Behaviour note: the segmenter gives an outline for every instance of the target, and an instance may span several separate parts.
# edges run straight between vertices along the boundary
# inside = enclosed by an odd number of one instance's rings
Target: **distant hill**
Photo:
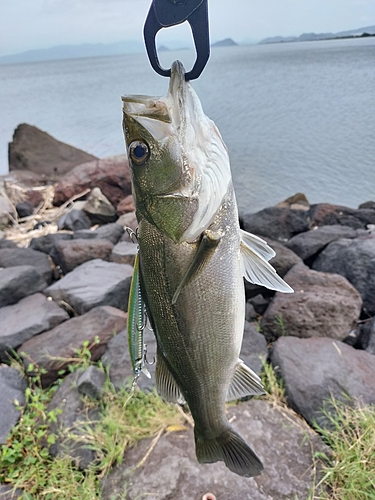
[[[230,38],[227,38],[220,41],[214,42],[216,43],[211,44],[211,47],[219,47],[232,46],[236,46],[238,45],[234,40]]]
[[[363,36],[366,34],[371,35],[375,35],[375,26],[369,26],[365,27],[352,30],[335,33],[304,33],[298,37],[287,37],[277,36],[264,39],[259,42],[259,44],[265,44],[274,43],[308,41],[323,40],[339,38],[356,37]]]

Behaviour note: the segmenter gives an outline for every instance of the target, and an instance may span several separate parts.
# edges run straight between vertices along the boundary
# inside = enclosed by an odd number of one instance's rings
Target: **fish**
[[[243,277],[251,282],[279,291],[289,293],[293,291],[268,262],[276,253],[260,238],[240,229],[237,206],[232,180],[228,151],[217,127],[205,114],[199,99],[190,82],[185,80],[185,69],[180,61],[172,63],[168,92],[162,97],[135,95],[123,96],[123,128],[131,175],[138,227],[138,246],[139,256],[137,275],[141,291],[137,300],[143,301],[157,344],[155,383],[158,393],[167,401],[187,405],[194,420],[194,435],[197,460],[202,464],[223,461],[231,471],[241,476],[252,477],[260,474],[264,466],[252,448],[234,429],[228,421],[225,410],[226,402],[248,396],[265,394],[260,378],[239,358],[244,328],[245,296]],[[140,302],[135,302],[136,311],[142,309]],[[141,361],[138,372],[145,363]]]

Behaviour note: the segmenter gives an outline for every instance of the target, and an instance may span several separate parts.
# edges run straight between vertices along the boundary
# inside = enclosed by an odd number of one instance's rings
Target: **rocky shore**
[[[262,371],[262,362],[270,362],[284,382],[288,406],[273,405],[268,400],[251,399],[229,409],[234,425],[264,461],[265,470],[259,477],[248,479],[235,476],[221,464],[200,466],[195,459],[192,430],[162,434],[144,465],[132,473],[126,498],[171,499],[200,499],[208,492],[218,499],[285,500],[293,498],[307,499],[316,477],[314,452],[327,449],[313,428],[316,422],[323,428],[331,425],[326,412],[334,412],[331,396],[347,405],[375,405],[375,202],[369,200],[356,209],[324,203],[310,205],[304,195],[298,194],[283,202],[256,213],[241,213],[240,222],[243,229],[261,236],[276,250],[276,256],[270,262],[294,290],[294,294],[277,293],[246,283],[246,319],[241,357],[257,374]],[[56,425],[62,428],[72,426],[81,419],[84,396],[92,397],[94,411],[99,411],[105,373],[93,365],[84,372],[68,373],[69,361],[83,345],[88,346],[93,361],[101,359],[115,388],[130,384],[132,379],[126,332],[127,303],[136,247],[125,228],[137,228],[126,156],[102,159],[89,158],[66,160],[68,154],[42,136],[44,171],[37,156],[42,150],[29,144],[38,144],[39,132],[22,125],[10,146],[10,174],[0,180],[0,341],[0,444],[6,444],[12,428],[19,420],[27,386],[25,375],[11,365],[13,358],[21,359],[29,376],[32,366],[42,369],[42,386],[48,387],[60,378],[64,379],[49,405],[61,410]],[[106,500],[120,499],[123,484],[151,442],[144,440],[126,452],[123,462],[102,479],[102,498]],[[84,470],[96,457],[86,447],[57,441],[49,450],[54,456],[65,449]],[[11,494],[11,487],[0,484],[0,499],[21,498],[22,492]],[[154,384],[153,364],[150,368],[152,379],[139,378],[141,390],[149,390]],[[153,334],[146,331],[150,360],[156,351]],[[58,154],[65,158],[59,165]]]

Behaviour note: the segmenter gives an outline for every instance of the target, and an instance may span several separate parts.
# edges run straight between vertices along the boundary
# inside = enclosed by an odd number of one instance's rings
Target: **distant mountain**
[[[107,56],[141,52],[145,50],[143,42],[128,40],[109,44],[97,43],[94,44],[88,43],[77,45],[67,45],[57,46],[45,49],[30,50],[25,52],[0,57],[0,64],[10,64],[32,62],[54,60],[93,57]]]
[[[227,38],[220,41],[214,42],[216,43],[211,44],[211,47],[218,47],[233,46],[237,46],[238,44],[230,38]]]
[[[263,44],[288,42],[311,41],[333,39],[338,38],[355,37],[364,36],[364,34],[375,35],[375,26],[369,26],[365,27],[352,30],[344,31],[336,33],[305,33],[297,37],[285,37],[279,36],[267,38],[260,41],[259,44]]]

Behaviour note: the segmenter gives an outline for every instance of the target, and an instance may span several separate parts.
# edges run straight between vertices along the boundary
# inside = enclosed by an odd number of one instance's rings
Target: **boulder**
[[[52,267],[50,259],[44,253],[28,248],[20,248],[4,248],[0,249],[0,267],[7,268],[28,265],[33,267],[44,279],[49,284],[52,280]]]
[[[368,209],[375,210],[375,201],[368,201],[359,205],[358,209]]]
[[[48,330],[69,319],[68,313],[51,300],[48,300],[41,292],[21,299],[17,304],[7,306],[0,308],[0,361],[7,361],[8,357],[7,353],[11,350],[15,349],[32,337],[44,331]]]
[[[33,214],[33,207],[29,201],[23,201],[25,202],[18,203],[15,208],[16,208],[17,214],[20,219],[27,217]]]
[[[255,322],[252,323],[245,321],[244,333],[240,356],[247,366],[260,376],[262,370],[263,362],[268,358],[267,342],[263,334],[258,331]]]
[[[77,314],[82,314],[95,307],[102,305],[111,305],[127,312],[128,298],[133,268],[125,264],[110,263],[99,259],[94,259],[79,266],[44,291],[47,296],[51,296],[56,302],[63,301],[69,304]]]
[[[172,499],[187,500],[202,500],[203,496],[209,492],[218,499],[233,500],[264,500],[275,499],[280,500],[303,499],[308,498],[313,482],[319,480],[319,472],[318,478],[314,478],[313,453],[326,449],[319,438],[290,411],[287,412],[262,400],[251,400],[230,408],[227,417],[234,420],[233,426],[248,442],[260,457],[264,464],[264,472],[254,478],[239,477],[228,470],[222,462],[199,465],[195,456],[193,430],[165,433],[157,442],[150,456],[142,467],[135,467],[145,455],[150,445],[150,439],[144,440],[127,452],[121,465],[116,466],[103,481],[102,500],[120,500],[123,496],[124,487],[126,483],[126,499],[131,500],[143,498],[162,500]]]
[[[296,194],[289,197],[283,201],[277,204],[278,207],[286,207],[294,209],[307,210],[310,208],[310,204],[304,193],[296,193]]]
[[[364,351],[357,350],[347,344],[327,338],[318,338],[300,339],[290,336],[279,338],[272,348],[271,359],[273,366],[277,368],[284,382],[289,405],[310,423],[318,422],[324,428],[330,424],[323,411],[334,412],[333,408],[329,401],[331,396],[349,405],[350,399],[357,400],[358,404],[375,405],[375,367],[374,356]]]
[[[343,206],[334,205],[327,203],[323,203],[319,204],[311,205],[309,212],[312,227],[316,226],[333,225],[338,225],[348,226],[354,229],[367,229],[367,224],[375,224],[375,211],[367,208],[355,209]]]
[[[103,239],[73,239],[71,240],[61,240],[56,246],[54,254],[54,261],[61,269],[64,274],[67,274],[78,266],[88,261],[95,259],[109,260],[114,247],[110,242]]]
[[[138,246],[133,243],[124,241],[116,244],[113,248],[110,259],[111,261],[123,264],[128,264],[132,266],[134,265],[134,261],[138,250]]]
[[[101,190],[97,187],[92,189],[92,190],[87,200],[82,209],[88,216],[93,224],[104,224],[114,222],[118,218],[116,214],[116,210],[106,197],[102,194]]]
[[[359,329],[359,333],[355,343],[354,347],[358,348],[363,349],[372,354],[375,355],[375,316],[366,321],[361,324]]]
[[[368,317],[375,315],[375,234],[367,234],[359,237],[353,240],[349,239],[341,239],[335,242],[330,243],[319,255],[313,264],[313,269],[320,271],[339,274],[345,277],[359,292],[363,300],[363,308]]]
[[[99,399],[103,392],[106,377],[104,372],[100,369],[94,365],[90,365],[79,377],[77,381],[77,387],[80,393],[89,397],[92,399]]]
[[[4,237],[5,238],[0,238],[0,249],[5,248],[17,248],[17,246],[13,241],[9,240]]]
[[[85,229],[89,229],[91,226],[91,221],[87,215],[81,210],[73,209],[60,217],[57,222],[58,229],[61,230],[66,229],[64,230],[75,231]]]
[[[119,240],[124,232],[124,228],[116,223],[110,223],[99,227],[94,230],[79,230],[74,233],[74,239],[104,239],[110,241],[114,246]]]
[[[135,208],[133,196],[130,194],[120,201],[116,208],[117,215],[120,216],[126,213],[133,212],[135,211]]]
[[[30,362],[42,367],[47,371],[42,376],[42,386],[47,386],[58,378],[58,372],[67,368],[71,360],[82,347],[84,342],[88,341],[92,361],[100,358],[104,352],[108,342],[114,335],[125,327],[127,316],[124,312],[110,306],[100,306],[81,316],[70,319],[50,330],[40,334],[28,340],[17,351],[23,359],[26,367]],[[99,341],[94,341],[97,336]]]
[[[291,238],[285,245],[286,247],[290,249],[302,259],[305,261],[317,255],[321,251],[330,243],[342,238],[354,238],[358,236],[358,231],[348,226],[338,225],[326,226],[318,227],[314,229],[297,235]]]
[[[55,262],[54,255],[55,257],[56,248],[57,244],[62,241],[69,240],[73,238],[73,234],[66,232],[56,232],[58,233],[53,233],[38,237],[39,238],[34,238],[30,241],[29,248],[45,253],[51,256]]]
[[[57,140],[45,132],[32,125],[22,123],[15,129],[12,142],[9,145],[9,171],[20,170],[27,170],[44,176],[48,179],[55,179],[68,172],[74,167],[81,164],[89,161],[96,160],[96,157],[62,142]]]
[[[24,405],[25,399],[24,393],[27,386],[27,383],[18,370],[5,365],[0,365],[0,392],[1,396],[0,415],[0,445],[5,444],[8,436],[13,426],[17,423],[20,416],[20,410],[16,407]]]
[[[43,204],[44,200],[44,198],[40,190],[35,189],[31,189],[29,190],[28,190],[24,193],[25,201],[29,202],[34,209]]]
[[[344,278],[338,274],[322,273],[310,270],[307,266],[300,264],[293,267],[284,278],[294,290],[294,294],[285,294],[277,292],[273,300],[263,316],[261,324],[262,330],[268,341],[273,341],[281,336],[288,335],[302,338],[311,337],[329,337],[333,339],[342,340],[347,337],[351,330],[355,328],[361,310],[362,300],[357,290]]]
[[[17,303],[18,301],[27,296],[44,290],[48,285],[41,275],[37,272],[35,268],[29,265],[11,267],[4,269],[0,269],[0,307]]]
[[[120,155],[86,163],[77,167],[60,179],[58,184],[55,189],[54,204],[59,206],[68,200],[72,197],[81,193],[88,188],[92,189],[97,186],[115,208],[123,198],[131,193],[131,181],[128,161],[126,155]]]
[[[272,240],[266,238],[268,244],[276,253],[275,257],[272,258],[269,262],[275,269],[279,275],[279,276],[284,277],[289,270],[295,265],[301,263],[301,258],[293,251],[283,245],[279,242]],[[300,235],[307,234],[305,233],[300,233]]]
[[[240,222],[244,230],[254,234],[282,242],[286,241],[295,235],[310,229],[310,224],[307,210],[294,210],[290,208],[273,206],[262,210],[256,213],[242,215]]]
[[[121,216],[116,222],[116,223],[120,225],[124,228],[129,228],[133,231],[137,231],[136,230],[138,226],[138,222],[136,217],[135,212],[130,212]],[[126,230],[120,241],[124,240],[127,241],[131,241],[131,240],[127,231]]]

